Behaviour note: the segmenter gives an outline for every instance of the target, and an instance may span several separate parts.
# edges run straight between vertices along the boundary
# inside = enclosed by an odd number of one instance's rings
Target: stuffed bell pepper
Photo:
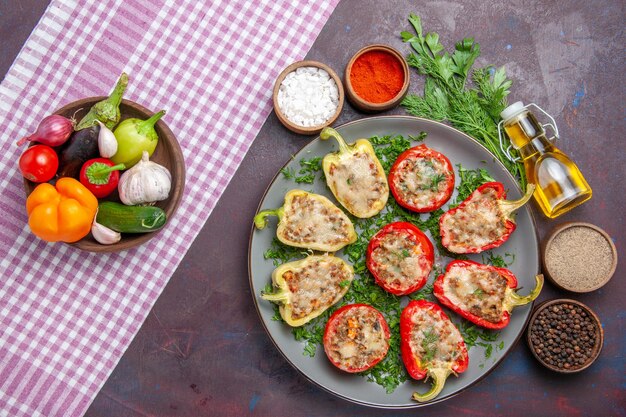
[[[454,170],[448,158],[444,155],[422,144],[404,151],[396,160],[390,170],[389,177],[389,187],[398,204],[407,209],[417,212],[430,212],[439,208],[448,201],[454,190],[455,179]]]
[[[385,172],[373,149],[371,143],[366,139],[359,139],[352,144],[348,145],[335,129],[329,128],[324,128],[319,137],[324,140],[334,137],[339,145],[339,151],[327,154],[323,159],[322,165],[328,186],[338,201],[353,215],[360,218],[369,218],[379,213],[384,207],[388,199],[389,191]]]
[[[415,291],[424,286],[434,263],[434,248],[427,236],[418,228],[409,222],[395,222],[386,225],[371,238],[366,253],[366,265],[374,277],[377,284],[389,292],[396,295],[404,295]]]
[[[255,226],[259,229],[263,229],[267,223],[267,217],[273,215],[278,216],[279,220],[276,234],[278,239],[284,244],[292,246],[327,252],[334,252],[355,241],[357,237],[353,224],[344,212],[333,204],[329,199],[323,196],[299,190],[291,190],[285,195],[284,206],[274,210],[264,210],[258,213],[254,219]]]
[[[459,331],[437,304],[424,300],[413,300],[403,309],[400,319],[401,354],[403,362],[410,376],[418,381],[429,377],[433,379],[433,384],[430,390],[424,394],[414,393],[412,398],[419,402],[429,401],[436,397],[442,390],[448,375],[462,373],[468,368],[469,358],[465,343]]]
[[[514,201],[506,201],[506,192],[502,183],[498,182],[489,182],[480,186],[465,200],[455,208],[448,210],[440,219],[440,233],[443,246],[451,252],[460,254],[479,253],[499,246],[509,239],[516,227],[513,216],[515,211],[522,207],[531,198],[535,188],[535,184],[528,184],[526,193],[521,199]]]
[[[517,280],[514,274],[508,269],[481,264],[468,260],[455,260],[448,265],[445,272],[436,279],[434,285],[434,294],[440,303],[476,325],[490,329],[501,329],[507,326],[510,320],[510,313],[514,307],[528,304],[538,297],[543,285],[543,275],[536,275],[536,287],[526,296],[517,295]]]
[[[280,315],[287,324],[293,327],[301,326],[321,314],[341,299],[348,290],[354,277],[353,268],[342,259],[331,255],[312,255],[304,259],[286,263],[275,269],[272,275],[272,280],[275,291],[271,293],[265,292],[261,295],[263,299],[279,304]]]
[[[343,306],[332,314],[326,325],[323,340],[324,350],[331,363],[343,371],[351,373],[361,372],[371,368],[380,362],[386,355],[389,348],[390,330],[382,314],[373,307],[365,304],[352,304]]]

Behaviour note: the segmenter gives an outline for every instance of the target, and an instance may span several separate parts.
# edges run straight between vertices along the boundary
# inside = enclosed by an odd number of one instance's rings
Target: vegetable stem
[[[503,306],[505,310],[510,311],[514,307],[524,305],[529,303],[536,299],[539,295],[543,287],[544,279],[543,274],[539,274],[535,276],[536,285],[534,289],[526,296],[521,296],[514,291],[508,292]]]
[[[340,153],[344,153],[349,151],[348,145],[343,138],[335,129],[329,127],[325,127],[321,132],[319,137],[323,140],[326,140],[333,136],[337,141],[340,149]]]
[[[122,73],[115,87],[109,97],[93,105],[87,114],[80,120],[75,129],[77,131],[92,126],[98,120],[104,123],[107,128],[111,129],[119,122],[120,116],[119,106],[128,83],[128,77],[126,73]]]
[[[436,368],[428,370],[428,375],[433,379],[433,383],[430,390],[423,394],[420,394],[416,392],[412,394],[412,399],[419,402],[425,402],[430,400],[436,397],[442,390],[445,384],[447,377],[452,373],[452,369],[440,368]]]
[[[533,194],[536,187],[536,185],[532,183],[528,183],[525,195],[521,198],[517,200],[509,201],[510,200],[499,201],[500,207],[504,213],[506,217],[510,217],[511,214],[520,208],[529,201]]]
[[[161,119],[166,113],[166,110],[162,110],[156,113],[148,119],[137,123],[137,132],[141,135],[148,135],[152,130],[157,121]]]
[[[120,105],[126,88],[128,83],[128,77],[126,73],[122,73],[116,85],[107,100],[111,105],[117,107]]]
[[[272,293],[262,292],[261,297],[266,300],[269,301],[280,304],[285,304],[289,299],[289,293],[285,291],[281,290],[278,291],[274,293]]]
[[[279,218],[279,222],[282,218],[284,213],[284,208],[280,206],[280,208],[272,210],[270,209],[259,212],[254,218],[254,224],[257,229],[264,229],[267,224],[267,216],[276,216]]]

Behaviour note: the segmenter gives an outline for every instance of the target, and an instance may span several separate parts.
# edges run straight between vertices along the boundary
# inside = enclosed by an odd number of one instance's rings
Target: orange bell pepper
[[[33,233],[43,240],[51,242],[61,241],[70,243],[78,241],[89,233],[98,207],[98,200],[87,188],[78,181],[69,177],[63,177],[56,182],[56,186],[46,183],[39,184],[28,197],[26,203],[26,209],[29,216],[29,225]]]

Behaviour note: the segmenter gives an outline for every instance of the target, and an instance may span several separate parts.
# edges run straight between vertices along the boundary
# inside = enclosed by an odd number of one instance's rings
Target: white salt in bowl
[[[273,91],[273,103],[275,112],[277,117],[286,128],[296,133],[306,135],[312,135],[319,134],[323,128],[332,125],[336,120],[341,112],[344,102],[344,89],[341,80],[333,70],[328,66],[322,63],[315,61],[308,60],[296,62],[290,65],[282,71],[276,80]],[[336,100],[336,107],[333,113],[320,123],[310,126],[302,124],[290,119],[287,115],[287,109],[281,108],[281,101],[284,106],[283,100],[284,90],[286,87],[283,83],[289,74],[295,73],[299,70],[307,67],[325,71],[335,83],[337,92]],[[316,95],[303,93],[299,101],[299,105],[305,104],[314,105],[309,99]],[[284,88],[281,94],[281,85]]]
[[[543,245],[543,271],[553,284],[562,289],[573,292],[580,293],[590,292],[598,289],[605,285],[612,278],[617,266],[617,250],[610,236],[603,230],[597,226],[584,222],[569,222],[558,226],[552,231]]]

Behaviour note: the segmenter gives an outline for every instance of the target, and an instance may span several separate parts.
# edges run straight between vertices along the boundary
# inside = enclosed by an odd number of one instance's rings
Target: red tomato
[[[397,295],[405,295],[415,291],[424,286],[431,271],[434,261],[434,248],[427,236],[418,228],[411,223],[403,222],[395,222],[386,225],[371,238],[366,253],[366,264],[369,270],[373,275],[377,284],[390,293]]]
[[[333,313],[326,324],[323,340],[324,349],[327,356],[333,365],[344,371],[351,373],[361,372],[371,368],[381,361],[386,355],[389,348],[390,330],[382,314],[371,306],[364,304],[354,304],[343,306]]]
[[[389,184],[391,192],[399,205],[416,212],[427,212],[436,210],[448,201],[454,189],[455,178],[453,167],[446,156],[423,145],[419,145],[404,152],[397,158],[390,170],[389,177]]]
[[[59,161],[57,154],[50,146],[38,144],[30,147],[22,154],[19,160],[19,167],[22,174],[26,179],[37,183],[46,182],[53,178],[58,169]]]

